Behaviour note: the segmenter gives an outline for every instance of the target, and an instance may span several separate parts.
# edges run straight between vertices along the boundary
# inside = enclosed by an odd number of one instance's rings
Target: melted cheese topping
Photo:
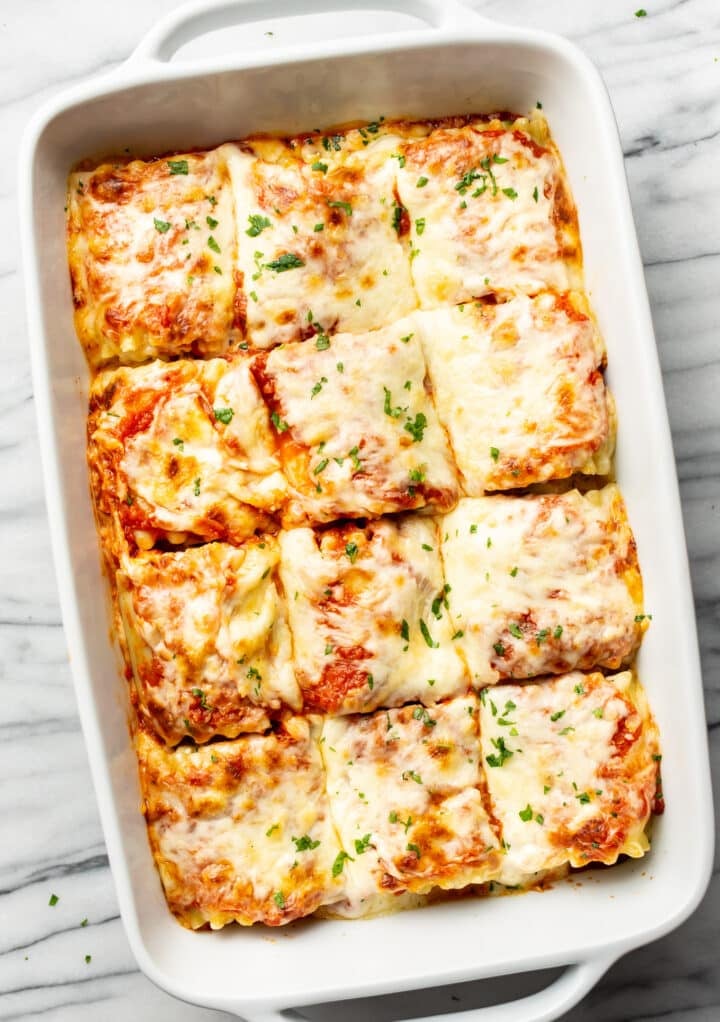
[[[171,745],[188,736],[200,743],[217,734],[232,738],[243,732],[264,731],[270,724],[267,712],[289,706],[299,711],[302,699],[292,671],[290,637],[274,574],[280,557],[277,540],[267,536],[239,547],[216,543],[173,553],[152,553],[123,557],[116,581],[119,603],[137,691],[141,706],[160,735]]]
[[[418,705],[363,716],[324,720],[321,748],[327,771],[327,787],[332,813],[346,857],[343,867],[346,900],[333,908],[333,913],[354,916],[389,907],[399,892],[426,893],[434,887],[453,889],[496,876],[499,866],[498,842],[483,804],[478,735],[478,704],[475,695],[426,708]]]
[[[238,356],[231,361],[155,363],[142,367],[105,371],[97,376],[91,389],[88,454],[98,511],[115,519],[131,546],[147,549],[160,538],[177,543],[192,539],[241,541],[258,529],[273,527],[267,513],[279,507],[286,487],[275,456],[268,415],[244,359]]]
[[[411,317],[385,329],[362,335],[340,334],[322,341],[284,345],[256,358],[254,372],[274,417],[283,467],[293,490],[285,515],[285,524],[331,521],[344,516],[376,515],[430,505],[446,509],[456,501],[457,485],[448,444],[428,394],[424,362]]]
[[[532,294],[549,287],[562,291],[573,285],[580,258],[577,219],[558,152],[547,136],[547,127],[541,119],[532,125],[522,118],[509,127],[500,122],[478,122],[460,127],[440,127],[421,139],[399,145],[404,161],[396,173],[399,196],[411,219],[412,277],[422,309],[457,303],[492,293],[524,292]]]
[[[103,164],[91,172],[76,172],[69,178],[68,211],[68,249],[72,282],[76,330],[91,365],[98,366],[115,359],[132,364],[155,357],[192,353],[204,357],[220,354],[238,337],[235,306],[236,284],[233,270],[236,241],[232,195],[227,167],[219,151],[144,162],[137,160],[124,164]]]
[[[288,157],[280,163],[265,162],[236,147],[224,146],[233,182],[238,234],[238,261],[246,303],[246,334],[253,348],[266,348],[282,342],[296,341],[317,331],[345,331],[359,333],[395,321],[417,306],[407,255],[401,240],[401,225],[394,226],[394,175],[381,144],[376,154],[371,146],[357,159],[334,166],[320,160],[311,165]]]
[[[618,668],[630,658],[639,645],[646,623],[642,610],[642,585],[635,544],[618,487],[611,485],[583,496],[579,492],[523,497],[497,496],[462,500],[456,509],[442,520],[443,543],[442,550],[447,582],[451,585],[450,609],[457,628],[464,632],[459,644],[476,684],[492,684],[502,677],[524,678],[596,666]]]
[[[314,531],[306,527],[281,533],[281,575],[293,637],[295,668],[307,707],[332,713],[353,713],[416,700],[429,704],[468,690],[464,666],[455,651],[454,630],[447,610],[436,525],[417,516],[369,523],[365,528],[349,525]]]
[[[532,299],[521,296],[500,305],[474,303],[415,315],[431,376],[439,418],[447,427],[466,495],[477,496],[488,490],[516,488],[551,479],[565,478],[575,473],[608,474],[614,442],[614,419],[600,370],[604,360],[604,347],[593,321],[578,308],[579,297],[561,296],[546,292]]]
[[[136,740],[149,837],[169,905],[182,924],[194,929],[207,925],[216,930],[227,923],[282,925],[341,897],[340,880],[333,877],[332,870],[339,848],[329,813],[321,759],[308,720],[290,717],[278,734],[256,735],[202,747],[184,745],[170,751],[141,731]]]
[[[503,685],[483,692],[480,723],[482,755],[493,812],[502,827],[505,854],[500,881],[507,884],[522,883],[531,874],[567,863],[580,868],[593,861],[612,865],[621,854],[640,858],[650,847],[644,832],[656,793],[658,769],[657,731],[642,690],[629,671],[612,677],[574,672],[552,680],[521,685]]]

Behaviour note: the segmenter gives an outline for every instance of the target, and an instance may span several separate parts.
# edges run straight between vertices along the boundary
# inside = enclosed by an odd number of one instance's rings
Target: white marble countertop
[[[66,4],[37,0],[0,7],[0,237],[0,302],[4,315],[0,360],[0,561],[3,581],[0,593],[0,819],[0,1019],[45,1019],[49,1022],[218,1020],[231,1017],[186,1005],[159,991],[137,971],[120,922],[76,710],[53,573],[40,470],[18,260],[15,152],[28,117],[49,97],[74,82],[122,62],[156,19],[177,5],[176,0],[125,0],[121,7],[88,0]],[[698,618],[716,790],[720,789],[720,347],[720,14],[717,0],[647,0],[647,17],[635,17],[637,0],[571,3],[565,0],[475,0],[488,16],[559,31],[580,44],[601,69],[610,91],[620,127],[663,370],[680,480]],[[694,916],[673,934],[620,960],[583,1004],[567,1015],[568,1022],[619,1022],[663,1019],[672,1022],[709,1022],[720,1019],[720,886],[716,870],[710,890]],[[481,1004],[482,992],[470,985],[428,994],[315,1011],[313,1019],[373,1022]],[[47,904],[52,892],[61,898],[53,908]]]

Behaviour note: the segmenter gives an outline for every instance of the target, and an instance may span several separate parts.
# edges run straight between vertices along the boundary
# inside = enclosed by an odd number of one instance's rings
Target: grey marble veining
[[[76,81],[119,64],[159,16],[177,6],[175,0],[125,0],[120,9],[92,0],[0,4],[0,305],[3,311],[0,365],[0,778],[0,1019],[45,1019],[49,1022],[208,1021],[231,1017],[185,1005],[156,989],[137,971],[120,923],[74,700],[55,586],[41,480],[18,262],[15,155],[24,124],[41,102]],[[566,0],[475,0],[475,6],[491,18],[563,32],[586,51],[603,72],[618,118],[663,370],[688,536],[702,654],[715,788],[720,791],[720,13],[717,0],[646,0],[647,18],[633,16],[639,0],[570,3]],[[717,1022],[720,1018],[720,885],[716,869],[709,892],[695,915],[675,932],[619,961],[583,1003],[566,1016],[568,1022]],[[311,1017],[326,1022],[371,1022],[479,1004],[484,991],[470,985],[402,999],[316,1009]],[[55,908],[47,904],[53,891],[61,897]]]

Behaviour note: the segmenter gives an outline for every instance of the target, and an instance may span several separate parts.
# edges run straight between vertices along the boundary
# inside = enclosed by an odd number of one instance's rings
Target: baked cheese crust
[[[518,292],[533,294],[549,287],[562,292],[576,284],[580,268],[580,247],[577,217],[558,151],[550,138],[544,119],[538,115],[529,120],[522,117],[514,122],[480,121],[459,127],[439,127],[424,138],[399,144],[402,162],[397,171],[398,198],[409,214],[413,281],[422,309],[463,302],[489,294],[511,295]]]
[[[614,443],[614,411],[601,372],[605,357],[603,342],[581,296],[544,292],[532,299],[521,295],[502,304],[472,303],[415,315],[423,345],[439,417],[447,428],[465,494],[478,497],[485,491],[513,489],[578,473],[601,475],[609,474]]]
[[[335,166],[320,158],[309,165],[284,148],[278,162],[261,159],[239,147],[223,146],[232,179],[237,222],[238,268],[241,275],[245,307],[245,333],[251,348],[264,348],[301,339],[317,332],[362,332],[392,323],[417,306],[404,239],[404,224],[395,217],[394,168],[387,156],[387,141],[381,141]]]
[[[171,751],[143,730],[137,734],[136,744],[149,838],[170,908],[182,924],[193,929],[209,926],[214,930],[234,921],[246,926],[260,921],[272,927],[290,922],[342,897],[341,878],[333,876],[333,867],[340,849],[330,817],[321,758],[308,720],[291,716],[277,733],[250,736],[204,746],[181,745]]]
[[[551,680],[519,685],[504,684],[482,692],[480,725],[482,756],[492,810],[501,827],[505,853],[499,878],[504,884],[526,883],[535,873],[567,864],[578,868],[596,862],[612,865],[621,854],[639,858],[650,848],[645,832],[658,787],[658,733],[642,689],[630,671],[610,677],[573,672]]]
[[[150,549],[160,541],[172,544],[216,540],[240,542],[258,530],[275,528],[270,513],[281,505],[286,487],[275,454],[268,415],[243,357],[227,360],[156,362],[146,366],[103,371],[96,376],[91,389],[88,429],[88,459],[98,515],[110,522],[117,546],[126,541],[130,548]]]
[[[153,358],[191,354],[204,357],[220,354],[240,339],[236,302],[235,250],[236,244],[232,193],[227,166],[219,150],[152,160],[104,164],[91,171],[71,174],[68,187],[67,234],[76,330],[91,365],[95,367],[114,361],[137,363]]]
[[[362,712],[412,701],[432,703],[468,690],[466,671],[455,649],[454,630],[447,608],[436,525],[430,519],[408,516],[369,523],[365,526],[351,524],[320,529],[300,528],[280,533],[281,576],[293,638],[295,670],[306,708],[331,714]]]
[[[598,491],[520,497],[496,496],[462,500],[456,509],[442,519],[442,551],[451,612],[457,629],[464,633],[458,642],[476,685],[492,684],[501,678],[525,678],[597,666],[615,669],[628,662],[639,645],[647,623],[643,610],[643,593],[635,543],[618,487],[611,484]]]
[[[278,347],[256,356],[252,367],[274,422],[281,462],[292,491],[284,515],[284,523],[327,522],[346,516],[370,516],[428,506],[444,510],[454,505],[457,495],[457,479],[447,441],[432,404],[422,352],[410,317],[386,328],[361,335],[341,334]]]
[[[326,719],[323,724],[321,749],[327,772],[327,787],[332,814],[346,857],[343,866],[346,899],[333,906],[332,913],[351,916],[388,909],[404,891],[422,895],[437,887],[450,890],[496,877],[500,864],[499,843],[484,804],[482,774],[479,762],[478,701],[474,695],[426,708],[420,705],[346,718]]]
[[[123,556],[116,580],[119,607],[139,704],[159,735],[173,746],[186,736],[200,743],[220,734],[231,739],[244,732],[265,731],[270,725],[269,712],[289,708],[300,710],[301,699],[291,664],[291,647],[284,606],[275,581],[280,549],[275,538],[264,535],[237,548],[220,542],[170,553],[152,552]]]

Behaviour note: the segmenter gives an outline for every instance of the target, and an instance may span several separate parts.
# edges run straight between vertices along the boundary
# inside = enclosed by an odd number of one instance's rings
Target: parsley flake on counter
[[[53,907],[58,903],[60,899],[56,894],[52,893],[47,904],[51,907]]]

